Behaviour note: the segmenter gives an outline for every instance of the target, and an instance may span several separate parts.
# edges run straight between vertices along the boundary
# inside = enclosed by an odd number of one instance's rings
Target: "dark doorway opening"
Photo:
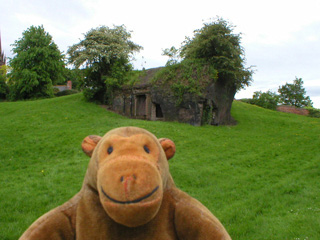
[[[136,115],[139,116],[146,116],[146,95],[139,95],[137,96],[137,100]]]
[[[156,110],[156,118],[163,118],[163,114],[160,104],[155,104]]]

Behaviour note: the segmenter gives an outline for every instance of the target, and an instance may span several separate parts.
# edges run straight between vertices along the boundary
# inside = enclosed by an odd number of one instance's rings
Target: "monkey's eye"
[[[111,145],[107,150],[108,154],[111,154],[113,151],[113,147]]]
[[[149,154],[150,152],[150,150],[145,144],[144,147],[143,147],[145,151],[145,152]]]

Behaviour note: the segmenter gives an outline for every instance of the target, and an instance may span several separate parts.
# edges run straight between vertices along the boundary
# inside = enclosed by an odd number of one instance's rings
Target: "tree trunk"
[[[236,121],[232,118],[231,113],[232,102],[233,102],[236,91],[236,86],[230,82],[226,81],[217,80],[214,84],[213,95],[215,108],[215,112],[214,117],[212,123],[212,125],[235,125]]]

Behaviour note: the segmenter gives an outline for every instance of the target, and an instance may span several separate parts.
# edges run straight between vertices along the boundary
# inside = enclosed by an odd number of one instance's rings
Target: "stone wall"
[[[162,68],[159,68],[146,70],[140,78],[140,82],[132,86],[127,86],[115,92],[112,107],[113,111],[131,118],[151,120],[176,121],[190,124],[195,126],[199,126],[202,124],[204,112],[212,117],[206,108],[208,104],[207,102],[213,102],[212,90],[213,84],[210,84],[203,95],[206,97],[201,97],[196,94],[190,94],[186,93],[180,98],[174,93],[169,85],[161,84],[158,85],[151,83],[153,76]],[[212,112],[213,107],[209,103]]]
[[[56,85],[52,87],[59,89],[60,93],[61,91],[70,90],[72,89],[72,81],[68,81],[67,84],[68,85]]]
[[[173,93],[167,89],[151,88],[151,99],[153,103],[159,105],[161,108],[164,118],[163,120],[168,121],[176,121],[190,124],[196,126],[200,126],[201,124],[203,108],[203,100],[197,97],[195,97],[191,94],[184,94],[183,98],[180,103],[177,97],[175,97]]]
[[[282,105],[277,107],[277,111],[283,112],[296,114],[301,115],[309,115],[309,111],[305,109],[301,108],[299,108],[292,106]]]
[[[167,89],[147,86],[149,87],[145,87],[132,89],[124,89],[116,93],[113,100],[112,109],[116,112],[131,118],[140,119],[152,120],[175,121],[186,123],[196,126],[200,126],[201,124],[203,109],[203,100],[200,99],[189,94],[185,94],[180,104],[177,104],[177,99],[172,92]]]

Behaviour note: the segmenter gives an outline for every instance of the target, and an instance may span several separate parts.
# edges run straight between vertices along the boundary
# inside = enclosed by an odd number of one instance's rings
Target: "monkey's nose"
[[[128,176],[121,176],[120,180],[123,184],[126,198],[130,197],[129,196],[130,190],[132,186],[135,182],[137,178],[135,175],[132,175]]]

